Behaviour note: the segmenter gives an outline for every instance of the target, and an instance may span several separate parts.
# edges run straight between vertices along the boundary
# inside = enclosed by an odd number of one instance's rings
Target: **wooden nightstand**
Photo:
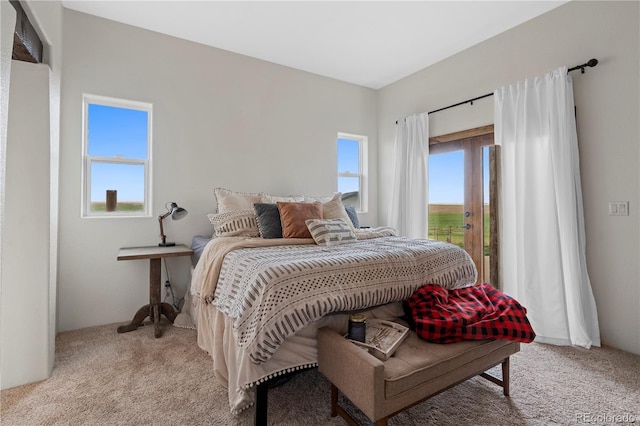
[[[149,287],[150,303],[140,308],[136,313],[130,324],[117,327],[117,333],[123,333],[135,330],[141,325],[146,317],[150,317],[154,325],[155,338],[161,337],[160,322],[160,318],[162,314],[172,322],[175,320],[176,314],[173,308],[170,304],[161,302],[161,259],[166,257],[189,256],[193,254],[193,251],[184,245],[177,245],[168,247],[153,246],[121,248],[118,253],[117,260],[131,260],[150,259],[150,274]]]

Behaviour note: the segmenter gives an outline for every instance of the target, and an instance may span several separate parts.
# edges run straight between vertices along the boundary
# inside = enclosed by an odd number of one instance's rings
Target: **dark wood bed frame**
[[[283,385],[296,375],[303,372],[314,369],[318,367],[307,367],[270,379],[255,386],[254,419],[254,426],[267,426],[268,412],[268,389],[277,387]]]

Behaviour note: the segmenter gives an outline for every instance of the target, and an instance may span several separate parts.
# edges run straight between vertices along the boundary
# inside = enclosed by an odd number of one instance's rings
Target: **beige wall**
[[[583,74],[573,72],[587,238],[587,254],[588,268],[597,305],[603,343],[640,354],[640,229],[639,225],[640,199],[638,163],[640,156],[640,83],[639,31],[640,14],[638,2],[582,2],[574,1],[384,88],[379,91],[378,158],[383,159],[393,155],[395,120],[413,113],[428,111],[491,92],[497,88],[528,77],[540,75],[560,66],[581,64],[593,57],[600,59],[599,65]],[[493,123],[493,101],[489,98],[469,105],[430,115],[431,136]],[[387,220],[392,171],[390,162],[380,161],[378,170],[379,182],[379,219],[382,224]],[[630,201],[630,216],[608,216],[608,201]]]
[[[262,191],[278,194],[332,194],[336,189],[336,139],[338,131],[369,136],[369,162],[377,164],[377,93],[372,90],[83,14],[64,10],[64,72],[62,86],[62,139],[60,157],[60,247],[58,301],[60,331],[108,323],[129,321],[138,308],[148,302],[148,261],[116,262],[118,247],[158,244],[158,215],[165,212],[164,203],[175,201],[189,211],[189,216],[179,222],[165,221],[165,230],[170,240],[190,245],[192,236],[210,234],[212,229],[205,216],[216,208],[212,189],[222,187],[238,191]],[[82,97],[85,93],[153,103],[153,217],[124,219],[80,218],[81,207]],[[174,258],[168,262],[177,293],[182,297],[188,280],[188,258]],[[375,166],[373,167],[369,197],[371,205],[377,206]],[[375,208],[362,218],[365,224],[377,223]]]

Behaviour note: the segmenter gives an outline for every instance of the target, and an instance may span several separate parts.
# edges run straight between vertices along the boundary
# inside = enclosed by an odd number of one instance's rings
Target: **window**
[[[366,200],[367,154],[367,137],[363,136],[339,133],[337,141],[338,181],[337,190],[342,193],[342,200],[345,205],[352,205],[360,212],[366,212],[367,208]]]
[[[128,216],[150,216],[150,199],[152,104],[88,95],[83,98],[84,121],[83,134],[83,217]]]

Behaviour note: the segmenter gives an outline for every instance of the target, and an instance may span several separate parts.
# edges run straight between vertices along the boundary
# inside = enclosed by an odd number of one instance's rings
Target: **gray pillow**
[[[277,204],[267,203],[254,203],[253,207],[256,215],[258,227],[261,237],[265,239],[282,238],[282,227],[280,217],[280,215]]]
[[[354,206],[350,205],[345,205],[345,209],[354,227],[354,228],[358,229],[360,227],[359,220],[357,213]]]
[[[192,255],[192,265],[195,267],[204,250],[205,247],[212,238],[209,236],[193,236],[192,243],[191,247],[194,252],[194,255]]]

